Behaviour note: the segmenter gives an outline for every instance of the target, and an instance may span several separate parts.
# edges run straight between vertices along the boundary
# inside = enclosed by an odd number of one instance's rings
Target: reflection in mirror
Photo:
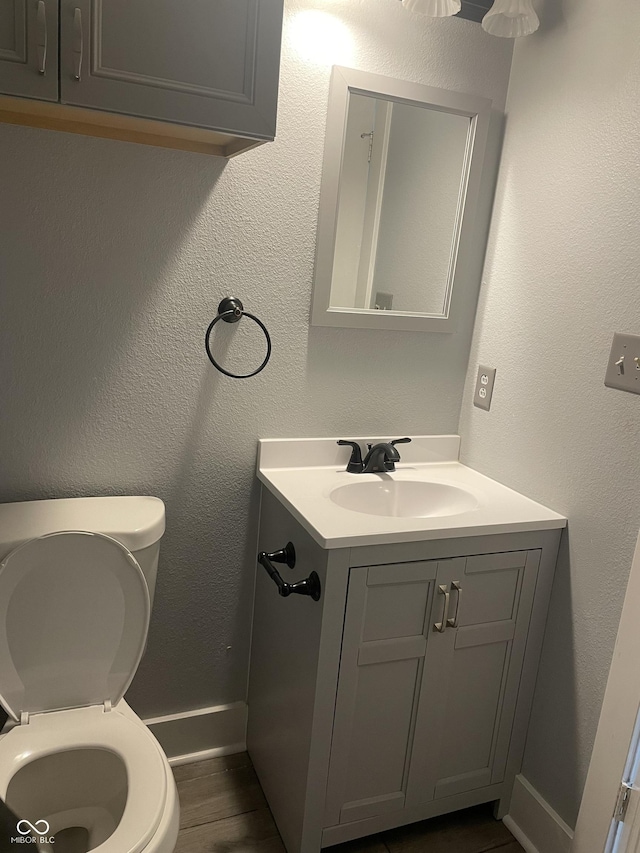
[[[311,321],[312,325],[451,332],[476,296],[481,272],[483,244],[479,237],[485,228],[490,204],[490,187],[484,186],[483,215],[477,215],[492,102],[483,98],[341,67],[334,66],[331,80],[318,225],[315,275]]]
[[[340,190],[330,303],[331,307],[447,315],[458,232],[467,147],[471,126],[471,118],[430,108],[422,104],[400,103],[367,95],[350,93],[340,177]]]

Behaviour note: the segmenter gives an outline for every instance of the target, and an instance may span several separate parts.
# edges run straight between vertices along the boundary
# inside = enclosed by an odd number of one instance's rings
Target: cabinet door
[[[409,763],[409,753],[415,719],[416,703],[426,647],[425,622],[431,610],[437,565],[435,561],[352,569],[350,575],[326,803],[325,826],[358,820],[404,808]]]
[[[469,791],[501,782],[504,776],[540,556],[540,551],[521,551],[439,561],[436,584],[449,592],[448,610],[444,614],[445,596],[439,593],[433,603],[406,799],[409,806]],[[448,624],[442,633],[433,628],[444,619]]]
[[[0,0],[0,92],[9,95],[53,101],[58,101],[58,0]]]
[[[61,0],[61,99],[63,103],[269,139],[275,135],[275,129],[283,0],[100,0]]]

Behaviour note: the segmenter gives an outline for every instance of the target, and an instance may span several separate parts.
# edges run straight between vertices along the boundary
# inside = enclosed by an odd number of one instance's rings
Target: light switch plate
[[[605,386],[633,393],[640,394],[640,336],[616,333],[614,336],[605,378]]]
[[[490,409],[496,373],[496,369],[480,365],[478,371],[473,401],[474,406],[489,411]]]

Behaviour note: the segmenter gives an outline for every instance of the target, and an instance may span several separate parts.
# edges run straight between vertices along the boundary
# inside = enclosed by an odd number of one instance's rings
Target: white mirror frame
[[[440,89],[334,65],[331,77],[317,235],[316,257],[311,316],[311,325],[353,328],[386,329],[451,333],[455,331],[458,307],[466,295],[475,297],[481,274],[474,249],[475,215],[477,210],[491,111],[491,101],[481,97]],[[467,143],[454,240],[445,301],[446,310],[442,315],[332,307],[330,301],[339,200],[340,179],[350,93],[391,100],[395,102],[424,105],[432,109],[469,117],[472,121]]]

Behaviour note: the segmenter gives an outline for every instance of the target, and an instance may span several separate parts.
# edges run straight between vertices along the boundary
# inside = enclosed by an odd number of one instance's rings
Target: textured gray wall
[[[640,162],[638,151],[640,68],[640,5],[627,0],[612,8],[598,0],[568,0],[543,5],[541,33],[517,43],[509,92],[505,141],[490,243],[461,418],[463,459],[478,469],[569,516],[569,529],[558,568],[523,773],[568,823],[574,825],[586,775],[640,519],[640,438],[639,397],[604,388],[603,381],[613,331],[640,333],[638,223],[640,219]],[[491,413],[472,408],[471,393],[478,361],[498,368]]]
[[[456,431],[471,335],[472,309],[455,336],[308,328],[316,221],[330,65],[336,63],[494,98],[498,109],[504,106],[512,47],[466,21],[419,18],[389,0],[287,1],[277,141],[229,162],[192,154],[0,125],[0,283],[0,501],[85,494],[150,493],[166,500],[168,517],[148,650],[129,695],[136,710],[148,716],[244,699],[254,570],[257,503],[254,469],[257,437],[446,432]],[[202,333],[225,294],[237,294],[271,329],[275,353],[267,370],[256,378],[242,383],[222,377],[206,362]],[[249,321],[220,330],[214,349],[238,369],[257,363],[263,347]]]

